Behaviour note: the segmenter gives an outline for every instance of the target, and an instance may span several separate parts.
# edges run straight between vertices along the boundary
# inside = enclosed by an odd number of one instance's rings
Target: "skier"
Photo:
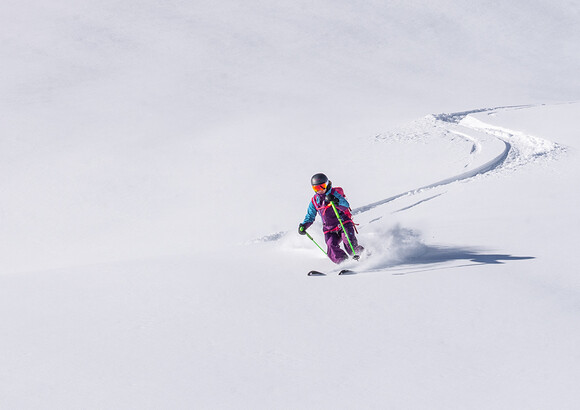
[[[358,259],[364,248],[358,244],[355,234],[355,227],[352,217],[349,204],[341,187],[333,188],[331,182],[324,173],[318,173],[311,177],[311,184],[315,193],[308,207],[307,213],[304,220],[299,226],[299,234],[305,235],[307,230],[314,222],[318,211],[322,219],[324,236],[327,247],[327,255],[334,263],[338,264],[348,259],[351,254],[354,259]],[[346,231],[344,232],[331,203],[335,205]],[[346,252],[342,250],[340,246],[342,242]],[[353,248],[354,248],[355,253],[353,256]]]

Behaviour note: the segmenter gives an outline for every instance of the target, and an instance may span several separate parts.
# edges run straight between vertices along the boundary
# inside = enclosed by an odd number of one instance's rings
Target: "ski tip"
[[[351,275],[356,274],[356,272],[352,270],[346,269],[341,270],[338,274],[339,275]]]
[[[322,272],[313,270],[313,271],[308,272],[308,276],[326,276],[326,274]]]

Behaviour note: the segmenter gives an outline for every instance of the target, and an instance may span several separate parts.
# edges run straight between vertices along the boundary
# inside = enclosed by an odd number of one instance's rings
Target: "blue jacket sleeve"
[[[305,217],[303,223],[304,224],[306,224],[311,225],[315,220],[317,214],[317,210],[311,200]]]

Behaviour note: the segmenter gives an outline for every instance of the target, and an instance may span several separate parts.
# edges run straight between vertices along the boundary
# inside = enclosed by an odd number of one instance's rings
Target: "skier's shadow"
[[[507,261],[524,260],[534,259],[534,257],[528,256],[515,256],[506,254],[484,253],[472,248],[434,246],[433,246],[427,246],[424,252],[419,255],[411,256],[411,263],[420,263],[424,264],[444,262],[458,260],[468,260],[476,263],[485,264],[502,264]]]
[[[399,275],[404,275],[410,273],[423,271],[480,265],[493,265],[504,264],[507,262],[536,259],[531,256],[516,256],[507,254],[491,253],[486,253],[473,248],[457,247],[431,246],[424,246],[420,251],[412,253],[399,259],[395,262],[391,261],[384,266],[375,268],[376,270],[387,269],[391,271],[400,269],[401,273],[393,273]],[[432,266],[427,267],[427,265],[435,265],[448,262],[459,261],[465,260],[467,263],[459,265],[442,267]]]

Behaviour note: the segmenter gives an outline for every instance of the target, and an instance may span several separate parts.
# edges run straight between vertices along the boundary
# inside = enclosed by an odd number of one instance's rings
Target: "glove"
[[[331,194],[327,194],[325,197],[325,201],[329,204],[332,202],[336,206],[338,206],[339,202],[338,198]]]
[[[308,226],[305,224],[301,223],[298,228],[298,232],[300,235],[304,235],[306,234],[306,230]]]

